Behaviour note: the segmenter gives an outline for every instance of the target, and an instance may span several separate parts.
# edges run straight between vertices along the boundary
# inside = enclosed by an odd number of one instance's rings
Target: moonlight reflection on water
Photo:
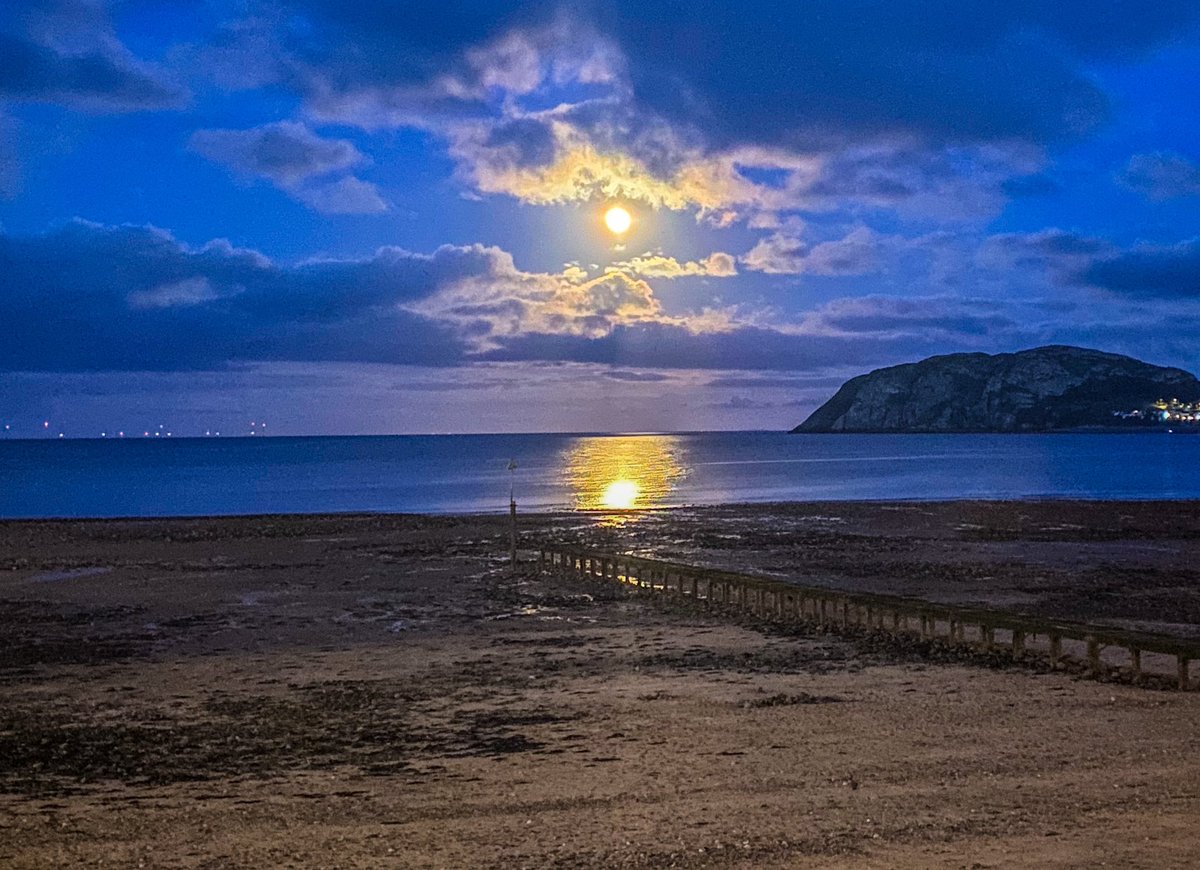
[[[573,494],[575,509],[594,511],[628,511],[666,506],[677,483],[687,475],[686,449],[680,437],[667,435],[637,435],[633,436],[582,437],[575,440],[564,452],[564,477]]]

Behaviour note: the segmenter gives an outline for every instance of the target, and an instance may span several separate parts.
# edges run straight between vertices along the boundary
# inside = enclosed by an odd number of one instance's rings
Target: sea
[[[565,434],[58,440],[0,440],[0,518],[142,517],[332,512],[506,513],[511,496],[521,511],[625,511],[666,507],[776,501],[1067,498],[1144,500],[1200,498],[1200,437],[1157,432],[1134,434],[968,435],[793,435],[776,432],[727,432],[611,435]]]

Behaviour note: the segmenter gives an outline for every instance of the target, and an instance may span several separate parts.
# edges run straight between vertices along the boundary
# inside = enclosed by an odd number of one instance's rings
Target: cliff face
[[[1049,431],[1092,426],[1147,425],[1146,420],[1123,420],[1112,413],[1145,408],[1158,399],[1200,400],[1200,380],[1182,369],[1155,366],[1124,356],[1068,346],[1050,346],[1009,354],[958,354],[934,357],[915,363],[877,370],[847,381],[831,399],[811,414],[794,432],[1014,432]]]

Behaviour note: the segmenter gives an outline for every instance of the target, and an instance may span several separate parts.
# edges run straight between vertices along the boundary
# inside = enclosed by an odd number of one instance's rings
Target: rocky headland
[[[880,369],[848,380],[832,397],[792,431],[800,433],[864,432],[1035,432],[1150,427],[1163,423],[1163,409],[1186,425],[1190,404],[1200,402],[1200,379],[1181,369],[1157,366],[1126,356],[1070,346],[1047,346],[1014,353],[999,354],[967,353],[931,357],[919,362]]]

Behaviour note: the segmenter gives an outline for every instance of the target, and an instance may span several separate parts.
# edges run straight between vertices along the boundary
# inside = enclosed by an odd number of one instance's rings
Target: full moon
[[[630,229],[632,222],[632,217],[629,211],[619,206],[615,206],[608,209],[604,216],[605,223],[609,230],[615,234],[619,235],[624,233]]]

